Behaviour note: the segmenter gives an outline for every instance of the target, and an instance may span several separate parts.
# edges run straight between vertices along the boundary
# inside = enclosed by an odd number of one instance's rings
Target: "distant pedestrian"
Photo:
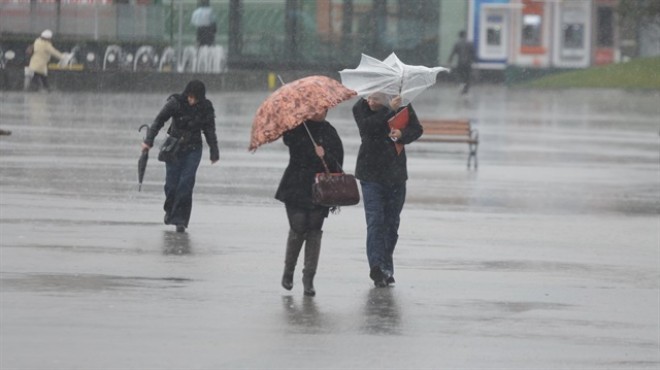
[[[312,204],[312,187],[316,174],[324,172],[324,167],[321,158],[325,160],[331,172],[340,172],[343,164],[343,145],[335,128],[326,119],[327,110],[302,124],[284,133],[282,142],[289,147],[289,163],[283,175],[275,197],[284,203],[290,227],[287,242],[285,256],[285,265],[281,285],[288,290],[292,290],[295,267],[304,242],[305,245],[303,274],[302,281],[305,296],[315,296],[315,291],[313,282],[317,269],[320,253],[322,234],[322,227],[325,219],[329,214],[329,207]],[[313,144],[310,134],[318,145]]]
[[[462,94],[467,94],[470,88],[472,69],[472,64],[475,59],[475,53],[473,43],[467,40],[465,31],[459,31],[459,40],[454,45],[448,60],[450,66],[455,55],[457,58],[457,64],[455,70],[460,80],[463,84]]]
[[[165,216],[164,223],[168,225],[176,225],[176,232],[184,232],[188,226],[191,214],[196,173],[202,156],[202,132],[210,149],[210,160],[213,165],[219,158],[219,152],[216,132],[214,106],[206,97],[205,85],[200,80],[192,80],[187,85],[182,94],[174,94],[170,96],[150,127],[142,145],[143,150],[148,150],[153,146],[155,137],[167,121],[172,117],[172,122],[167,131],[168,135],[182,140],[174,160],[166,162],[166,177],[164,189],[166,199],[164,205]]]
[[[358,152],[355,175],[360,180],[367,227],[366,251],[370,270],[370,276],[376,287],[384,287],[395,282],[393,255],[397,243],[401,212],[405,203],[407,174],[407,161],[405,149],[399,153],[394,143],[408,144],[418,139],[424,131],[411,104],[407,105],[409,116],[407,127],[397,130],[391,130],[388,121],[400,108],[402,101],[400,96],[391,98],[383,93],[375,93],[361,99],[352,107],[353,115],[359,130],[361,144]]]
[[[193,26],[197,27],[197,38],[198,46],[212,46],[215,42],[215,36],[217,29],[216,17],[210,4],[209,0],[199,0],[199,6],[193,13],[191,17],[191,22]]]
[[[52,44],[52,40],[53,34],[51,30],[46,29],[41,34],[34,42],[31,49],[31,56],[26,75],[32,74],[31,84],[30,89],[38,91],[42,86],[46,91],[50,91],[47,75],[48,73],[48,63],[52,57],[60,60],[66,57],[66,55],[57,50]]]

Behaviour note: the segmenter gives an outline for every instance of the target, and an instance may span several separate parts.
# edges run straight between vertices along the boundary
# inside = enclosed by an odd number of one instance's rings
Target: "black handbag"
[[[312,203],[328,207],[347,206],[359,204],[360,198],[356,178],[352,175],[344,173],[334,173],[327,172],[316,174],[316,180],[312,186]]]
[[[181,144],[182,139],[168,135],[167,139],[161,144],[160,151],[158,155],[158,160],[162,162],[171,162],[175,160],[179,151]]]
[[[331,173],[324,159],[320,158],[324,166],[325,172],[316,174],[315,181],[312,185],[312,203],[318,205],[329,207],[347,206],[359,204],[360,197],[357,185],[357,181],[353,175],[344,173],[340,166],[341,173]],[[316,142],[311,134],[307,125],[303,122],[308,135],[316,148]]]

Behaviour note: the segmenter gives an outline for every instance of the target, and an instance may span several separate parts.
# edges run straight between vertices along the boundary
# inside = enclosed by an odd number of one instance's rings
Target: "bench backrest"
[[[461,136],[470,136],[471,130],[470,121],[466,119],[455,119],[453,120],[425,120],[421,121],[425,135]]]

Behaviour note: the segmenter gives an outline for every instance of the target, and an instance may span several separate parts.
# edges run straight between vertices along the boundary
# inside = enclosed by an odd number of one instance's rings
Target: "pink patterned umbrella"
[[[323,76],[309,76],[284,85],[270,95],[259,107],[253,121],[249,150],[254,151],[261,145],[274,141],[281,137],[283,133],[298,126],[308,119],[357,95],[355,91],[348,89],[336,80]]]

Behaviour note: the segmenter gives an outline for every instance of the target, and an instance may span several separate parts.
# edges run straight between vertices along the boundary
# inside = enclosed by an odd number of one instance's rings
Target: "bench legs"
[[[469,155],[467,164],[467,168],[470,169],[472,160],[474,157],[474,169],[476,170],[478,167],[477,151],[478,143],[469,143]]]

